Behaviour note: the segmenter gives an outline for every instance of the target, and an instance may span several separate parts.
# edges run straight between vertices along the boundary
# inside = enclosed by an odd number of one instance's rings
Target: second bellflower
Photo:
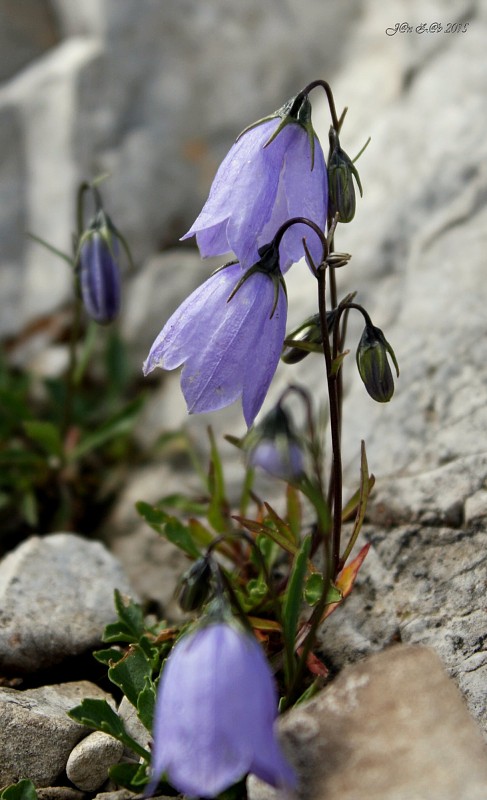
[[[158,689],[154,726],[151,793],[164,771],[175,788],[192,797],[213,798],[250,772],[275,787],[295,787],[296,775],[284,757],[275,734],[274,726],[277,715],[277,695],[272,673],[259,643],[248,633],[224,622],[208,624],[177,642],[166,663]]]
[[[242,279],[242,270],[239,263],[232,264],[216,272],[187,298],[170,318],[154,342],[144,365],[144,375],[158,367],[171,370],[183,365],[181,387],[190,414],[219,410],[241,397],[244,416],[248,426],[252,424],[262,404],[278,364],[284,340],[287,312],[287,300],[278,269],[278,259],[273,275],[255,268],[260,262]]]
[[[311,105],[307,96],[298,95],[270,117],[260,121],[243,132],[234,144],[220,166],[212,184],[209,196],[200,214],[183,239],[195,235],[202,257],[215,256],[233,251],[245,269],[257,260],[258,248],[269,241],[281,224],[290,217],[304,217],[314,220],[323,231],[327,220],[328,196],[327,173],[322,149],[311,123]],[[285,271],[303,256],[302,238],[306,236],[306,226],[295,225],[281,243],[281,271]],[[316,241],[309,241],[308,246],[315,263],[320,263],[321,245]]]

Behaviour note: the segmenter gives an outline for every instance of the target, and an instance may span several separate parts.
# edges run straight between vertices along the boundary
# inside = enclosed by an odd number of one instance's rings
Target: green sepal
[[[314,167],[315,141],[316,136],[311,119],[311,112],[312,108],[308,96],[301,93],[293,97],[277,110],[269,115],[258,120],[245,128],[239,135],[236,140],[237,141],[246,133],[258,126],[273,119],[279,118],[282,120],[263,147],[267,147],[288,124],[298,124],[305,129],[310,144],[311,158],[311,171]]]

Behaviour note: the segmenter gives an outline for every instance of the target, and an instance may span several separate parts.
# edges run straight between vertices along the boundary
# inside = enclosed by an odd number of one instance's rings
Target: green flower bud
[[[387,356],[389,354],[394,364],[397,376],[399,376],[399,369],[393,349],[380,329],[370,324],[366,324],[356,352],[358,370],[367,391],[372,398],[378,402],[387,402],[392,398],[394,391],[394,380]]]
[[[201,557],[185,572],[181,578],[177,591],[177,599],[182,610],[188,612],[195,611],[202,607],[210,592],[212,571],[208,557]]]
[[[337,212],[341,223],[349,222],[354,218],[356,206],[356,198],[353,177],[356,181],[361,195],[363,194],[359,174],[351,159],[343,150],[340,145],[338,135],[332,127],[329,134],[330,143],[330,154],[328,166],[329,196],[329,213],[333,218]]]

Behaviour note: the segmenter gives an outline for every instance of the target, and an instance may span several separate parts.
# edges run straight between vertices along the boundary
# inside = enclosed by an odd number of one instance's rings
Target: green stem
[[[78,296],[75,301],[73,323],[71,327],[69,346],[69,359],[68,370],[66,376],[66,390],[64,402],[62,429],[62,437],[64,438],[71,424],[75,389],[76,384],[77,362],[77,344],[79,336],[81,324],[82,301]]]

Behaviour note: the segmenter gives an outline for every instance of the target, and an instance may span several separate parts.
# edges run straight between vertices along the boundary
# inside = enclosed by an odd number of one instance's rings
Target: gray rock
[[[108,734],[99,731],[95,731],[83,739],[74,747],[69,756],[66,766],[66,774],[70,781],[78,788],[85,791],[94,791],[101,787],[108,779],[108,768],[119,762],[123,754],[124,748],[123,744]]]
[[[9,259],[1,257],[2,272],[9,266],[9,282],[18,276],[12,312],[3,323],[4,332],[18,331],[27,319],[57,306],[68,294],[68,271],[45,252],[22,243],[24,227],[69,250],[71,230],[74,224],[73,193],[77,182],[107,170],[112,176],[104,192],[113,220],[125,233],[138,262],[162,245],[176,243],[198,212],[221,157],[244,126],[282,104],[316,72],[337,66],[342,50],[342,42],[364,2],[355,0],[332,10],[318,0],[309,0],[304,15],[299,0],[289,0],[282,9],[277,0],[269,4],[216,0],[209,5],[187,0],[177,6],[154,2],[90,0],[78,7],[68,0],[54,0],[61,30],[68,38],[9,83],[7,96],[22,119],[17,145],[25,170],[16,205],[28,224],[13,231],[17,246]],[[12,212],[6,202],[0,206],[0,230],[7,229]]]
[[[391,576],[394,586],[389,598],[396,610],[401,638],[404,642],[427,645],[435,650],[450,673],[455,679],[466,698],[470,710],[482,726],[487,736],[487,710],[485,692],[487,677],[487,655],[485,651],[487,624],[487,612],[485,608],[485,586],[487,582],[487,561],[484,530],[404,526],[391,531],[372,531],[371,539],[386,570]]]
[[[15,689],[0,688],[0,785],[4,786],[24,778],[30,779],[38,786],[49,787],[61,777],[72,749],[87,734],[87,729],[69,718],[66,713],[86,698],[111,700],[110,696],[90,682],[82,681],[19,691]]]
[[[80,75],[99,53],[99,45],[96,41],[77,38],[55,48],[0,89],[0,118],[4,123],[0,137],[7,145],[6,154],[14,156],[10,164],[2,168],[9,175],[9,197],[15,188],[17,193],[12,207],[7,196],[0,209],[0,231],[7,230],[6,249],[0,256],[5,276],[2,280],[9,292],[5,299],[10,311],[2,321],[1,334],[19,330],[24,322],[52,310],[69,295],[71,276],[66,264],[47,250],[26,237],[27,231],[37,234],[59,249],[70,254],[74,217],[74,196],[79,178],[73,159],[72,144],[72,127],[76,117],[77,85]],[[8,231],[11,222],[15,225]]]
[[[137,711],[124,695],[118,709],[118,714],[123,722],[126,732],[139,744],[146,749],[150,751],[150,745],[152,737],[145,727],[140,721],[137,715]],[[133,753],[129,753],[133,758]]]
[[[124,594],[134,594],[119,563],[101,543],[87,540],[70,533],[59,533],[43,537],[31,537],[0,562],[0,659],[5,672],[32,672],[60,662],[65,658],[85,651],[99,644],[105,626],[116,618],[112,596],[116,587]]]
[[[344,800],[444,800],[484,800],[487,777],[487,753],[481,735],[467,712],[460,694],[444,672],[437,657],[427,648],[396,646],[347,669],[313,700],[298,707],[281,718],[279,725],[282,744],[299,776],[298,799],[305,800],[339,797]],[[278,793],[253,778],[248,781],[249,800],[270,800],[278,797]]]
[[[31,61],[39,57],[58,42],[60,34],[50,2],[45,0],[0,0],[0,82],[9,78]]]
[[[36,788],[38,800],[84,800],[86,796],[85,793],[66,786],[54,786],[56,787]]]

